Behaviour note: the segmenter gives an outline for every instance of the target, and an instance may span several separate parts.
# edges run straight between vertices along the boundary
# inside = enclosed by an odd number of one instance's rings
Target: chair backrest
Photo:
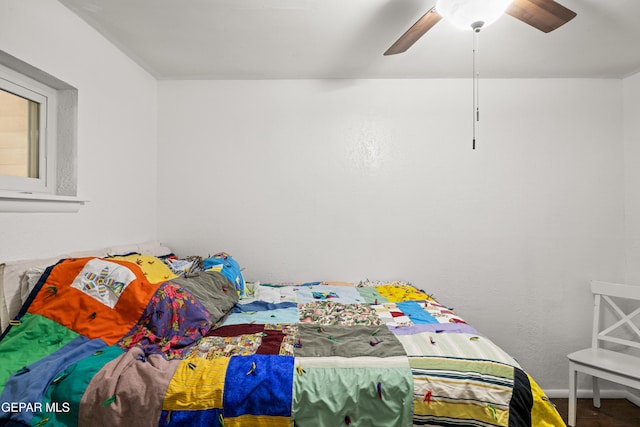
[[[593,348],[598,348],[601,342],[610,342],[640,349],[640,330],[633,319],[640,314],[640,286],[619,284],[597,281],[591,281],[591,289],[594,296],[594,309],[592,343]],[[618,319],[606,328],[601,324],[603,312],[607,306],[614,312]],[[611,336],[612,331],[625,327],[632,332],[630,339]],[[631,301],[630,308],[621,299]],[[612,299],[616,298],[618,303]]]

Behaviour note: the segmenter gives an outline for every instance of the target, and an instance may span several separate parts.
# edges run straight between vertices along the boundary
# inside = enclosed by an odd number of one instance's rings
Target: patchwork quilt
[[[181,426],[250,427],[423,426],[564,426],[553,404],[516,361],[451,310],[414,286],[400,282],[329,283],[325,282],[264,284],[244,282],[238,264],[224,253],[221,262],[207,262],[202,270],[171,268],[186,263],[137,254],[122,257],[65,259],[45,271],[18,315],[0,337],[0,426]]]

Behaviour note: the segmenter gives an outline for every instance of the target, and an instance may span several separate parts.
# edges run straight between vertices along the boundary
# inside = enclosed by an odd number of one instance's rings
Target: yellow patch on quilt
[[[178,277],[175,273],[160,259],[151,255],[132,254],[125,256],[118,256],[110,257],[109,259],[128,261],[137,264],[142,270],[147,280],[151,283],[160,283]]]
[[[223,407],[223,394],[226,372],[229,362],[229,357],[221,357],[210,360],[197,357],[182,360],[173,377],[167,389],[163,403],[163,410],[197,410]]]
[[[375,286],[376,291],[390,302],[416,301],[433,300],[428,295],[412,286],[406,285],[383,285],[381,286]]]
[[[219,265],[215,265],[205,271],[212,272],[221,272],[224,266],[223,264],[217,264]]]
[[[422,398],[414,398],[414,412],[418,415],[432,415],[438,417],[446,417],[461,421],[464,420],[476,420],[497,426],[508,426],[509,416],[509,410],[491,405],[473,404],[466,402],[447,402],[434,399],[429,402],[424,401]]]
[[[561,426],[565,425],[556,408],[546,396],[542,390],[529,374],[528,377],[533,397],[533,406],[531,410],[531,425],[538,427],[548,427]]]
[[[241,427],[245,426],[258,427],[291,427],[291,417],[274,416],[242,415],[242,416],[230,418],[224,418],[224,427]]]

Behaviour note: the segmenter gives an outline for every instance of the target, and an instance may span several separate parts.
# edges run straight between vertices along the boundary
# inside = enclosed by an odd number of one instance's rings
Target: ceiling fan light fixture
[[[472,29],[477,31],[481,27],[485,27],[496,21],[506,10],[513,0],[438,0],[435,7],[437,13],[457,27],[466,30]]]

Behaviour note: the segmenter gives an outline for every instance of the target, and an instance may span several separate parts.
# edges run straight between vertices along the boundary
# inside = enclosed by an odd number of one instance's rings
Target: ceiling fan
[[[383,55],[391,55],[404,52],[444,17],[456,25],[468,28],[478,32],[481,28],[490,24],[505,13],[546,33],[553,31],[575,17],[576,13],[553,0],[438,0],[435,6],[430,9],[387,50]]]

